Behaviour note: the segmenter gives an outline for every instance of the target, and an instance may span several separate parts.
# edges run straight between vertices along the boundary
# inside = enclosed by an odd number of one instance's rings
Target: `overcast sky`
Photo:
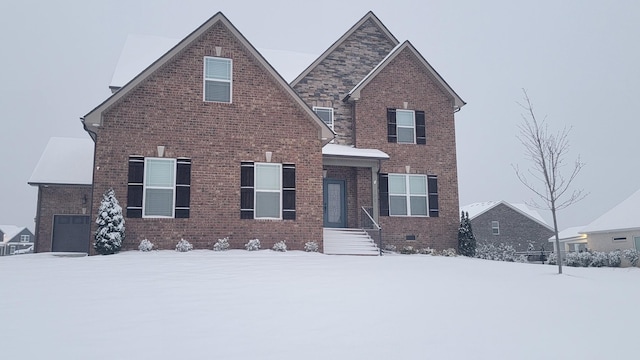
[[[0,223],[34,227],[37,191],[26,184],[50,136],[87,138],[79,119],[110,95],[108,86],[128,33],[182,38],[221,10],[255,47],[320,54],[371,9],[400,41],[409,40],[467,103],[456,116],[460,204],[493,200],[521,203],[531,200],[533,195],[517,180],[511,164],[528,167],[517,133],[523,110],[516,103],[522,100],[522,88],[526,88],[540,117],[545,116],[553,129],[571,125],[569,161],[580,155],[586,166],[574,184],[590,193],[585,200],[559,213],[560,228],[585,225],[640,188],[640,168],[637,157],[639,126],[637,102],[640,97],[640,47],[640,1],[539,0],[535,1],[492,0],[356,1],[239,1],[193,0],[27,1],[0,1],[0,41],[2,45],[0,105]]]

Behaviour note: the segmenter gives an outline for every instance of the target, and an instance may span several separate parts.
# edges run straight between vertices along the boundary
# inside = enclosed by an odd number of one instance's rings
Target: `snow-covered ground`
[[[478,259],[396,255],[380,257],[329,256],[299,252],[276,253],[269,250],[254,252],[239,250],[219,252],[201,250],[184,253],[165,251],[147,253],[126,252],[115,255],[75,258],[36,254],[0,258],[0,329],[1,357],[5,359],[427,359],[626,359],[638,357],[640,268],[564,268],[565,275],[557,275],[555,266],[496,262]]]

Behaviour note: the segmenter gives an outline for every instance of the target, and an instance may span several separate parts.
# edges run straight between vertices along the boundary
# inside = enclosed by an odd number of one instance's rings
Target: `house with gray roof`
[[[28,228],[11,225],[0,225],[0,256],[5,256],[33,252],[34,244],[34,235]]]

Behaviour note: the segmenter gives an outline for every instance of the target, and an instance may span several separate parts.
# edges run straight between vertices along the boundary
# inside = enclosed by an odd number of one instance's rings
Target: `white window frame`
[[[413,110],[396,109],[396,142],[400,144],[416,144],[416,126],[415,111]],[[399,113],[411,113],[412,117],[412,126],[399,125],[398,116]],[[400,141],[400,128],[411,129],[413,130],[413,138],[411,142],[405,141]]]
[[[14,255],[16,250],[16,246],[14,245],[10,245],[10,255]]]
[[[203,73],[203,101],[207,102],[218,103],[227,103],[231,104],[233,101],[233,63],[232,59],[228,58],[217,57],[209,56],[204,56]],[[215,82],[229,83],[229,102],[223,101],[207,100],[206,91],[206,85],[208,81]],[[207,78],[207,59],[212,59],[228,61],[230,70],[229,79]]]
[[[20,236],[20,242],[29,242],[30,240],[30,235],[26,234],[24,234]]]
[[[175,158],[165,158],[149,157],[145,157],[144,162],[143,190],[142,209],[142,218],[175,218],[176,185],[177,162]],[[171,216],[153,215],[146,215],[146,207],[147,189],[172,189],[172,197]],[[173,186],[151,186],[147,184],[148,180],[149,180],[147,175],[148,167],[148,160],[158,161],[156,160],[171,162],[173,163]]]
[[[391,173],[393,174],[388,174],[389,202],[389,216],[410,217],[429,217],[428,188],[427,175],[417,174],[395,174]],[[425,204],[426,214],[411,214],[411,196],[416,197],[423,197],[425,200]],[[425,188],[425,194],[411,194],[410,181],[410,177],[419,177],[423,179]],[[406,206],[407,212],[406,214],[395,214],[393,213],[391,197],[396,197],[404,197]],[[392,177],[403,177],[405,182],[405,193],[393,193],[391,187],[391,181]]]
[[[271,220],[282,220],[282,164],[278,163],[263,163],[255,162],[254,165],[254,219]],[[267,193],[279,193],[279,202],[278,217],[258,217],[258,192]],[[277,173],[279,177],[279,185],[277,190],[269,189],[258,189],[258,181],[259,173],[258,169],[261,167],[277,167],[278,171]]]
[[[331,115],[331,122],[330,124],[326,124],[331,128],[329,129],[334,130],[335,122],[334,113],[334,109],[329,107],[318,107],[314,106],[313,109],[314,112],[320,117],[320,116],[318,113],[318,111],[329,111]]]
[[[492,221],[491,224],[492,231],[492,235],[498,236],[499,234],[500,236],[500,230],[499,221]]]

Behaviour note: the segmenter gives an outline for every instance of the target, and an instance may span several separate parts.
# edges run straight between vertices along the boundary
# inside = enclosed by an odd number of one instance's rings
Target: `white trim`
[[[330,111],[331,115],[331,124],[327,124],[331,130],[335,130],[335,126],[334,109],[331,107],[324,107],[314,106],[313,109],[314,112],[320,117],[320,116],[317,111],[317,110],[326,111]]]
[[[422,174],[407,174],[391,173],[388,174],[389,212],[389,216],[400,217],[429,217],[429,201],[428,194],[429,196],[427,176]],[[398,197],[404,197],[407,213],[405,214],[392,214],[391,196]],[[425,208],[426,214],[411,214],[411,196],[416,197],[423,197],[425,200]],[[410,187],[410,177],[419,177],[424,180],[425,194],[412,194]],[[391,178],[395,176],[403,177],[405,182],[405,193],[402,194],[398,193],[392,193],[391,188]]]
[[[210,56],[205,56],[203,63],[203,101],[210,103],[216,103],[231,104],[233,101],[233,61],[231,58],[227,58]],[[224,101],[206,100],[206,87],[207,81],[225,83],[229,83],[229,102]],[[207,59],[215,59],[227,61],[229,64],[229,79],[207,78]]]
[[[255,162],[254,165],[254,219],[263,220],[282,220],[282,192],[283,194],[282,163],[271,163]],[[257,212],[258,192],[265,193],[279,193],[279,202],[278,217],[258,217]],[[278,170],[279,181],[279,185],[277,190],[266,189],[262,190],[258,190],[258,169],[260,166],[269,167],[277,167],[279,171]]]
[[[20,242],[23,243],[28,243],[30,240],[31,235],[27,234],[24,234],[20,235]],[[24,239],[26,238],[26,240],[22,240]]]
[[[165,158],[149,157],[145,157],[144,160],[143,190],[142,209],[142,218],[175,218],[176,176],[177,166],[177,162],[175,158]],[[171,189],[172,193],[171,216],[151,215],[146,215],[146,205],[147,189]],[[173,162],[173,183],[172,187],[166,186],[151,186],[147,185],[148,178],[147,174],[148,168],[148,160],[167,162]]]
[[[492,235],[496,236],[500,235],[500,228],[499,221],[491,221]]]
[[[399,144],[416,144],[416,128],[415,111],[413,110],[396,109],[396,142]],[[403,128],[407,129],[408,128],[413,130],[413,141],[411,142],[401,142],[400,140],[399,129]],[[398,123],[398,113],[401,113],[399,112],[407,113],[411,113],[412,115],[412,126],[400,125]]]

